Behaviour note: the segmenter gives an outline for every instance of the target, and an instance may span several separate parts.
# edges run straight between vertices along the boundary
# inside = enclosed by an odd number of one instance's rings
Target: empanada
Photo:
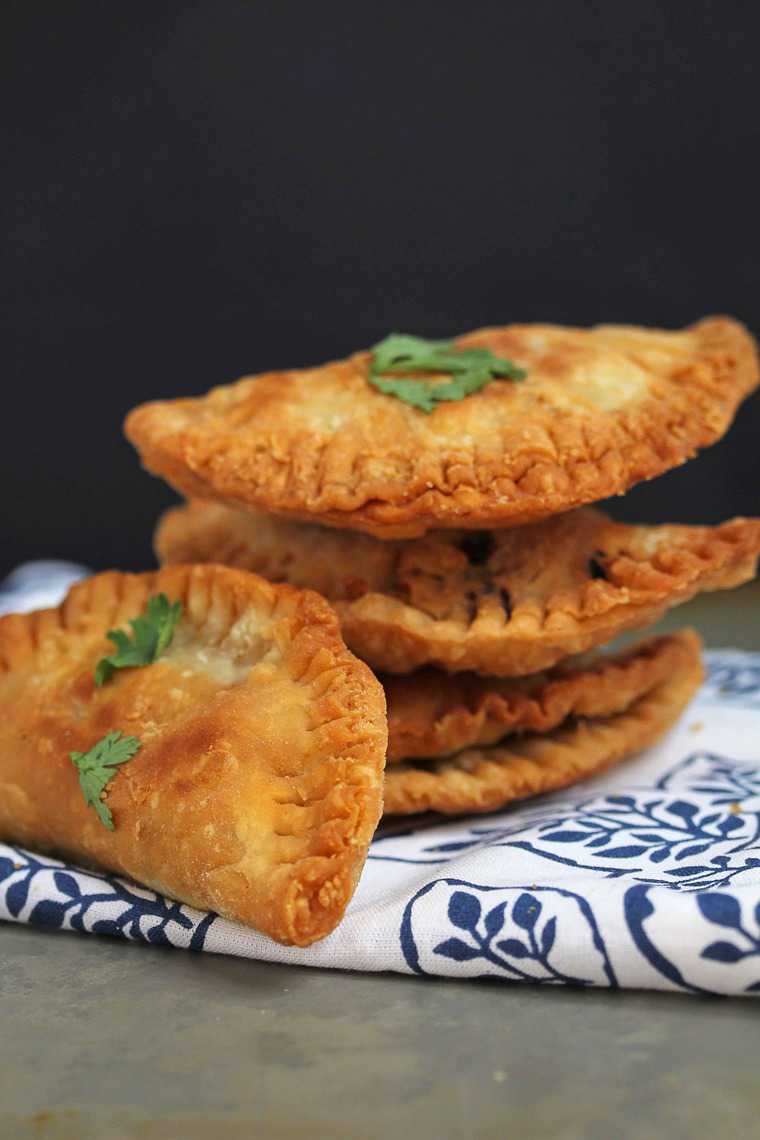
[[[408,759],[448,756],[467,748],[496,744],[510,734],[548,733],[570,718],[594,718],[611,716],[620,712],[694,658],[701,646],[697,635],[689,630],[648,639],[620,653],[596,655],[592,660],[574,659],[545,673],[522,678],[502,679],[482,677],[472,673],[446,674],[430,668],[405,676],[387,676],[382,679],[386,693],[389,731],[388,764]]]
[[[200,397],[150,403],[133,410],[125,428],[146,466],[184,494],[359,530],[385,538],[418,536],[435,527],[480,528],[524,523],[618,494],[681,463],[724,434],[740,401],[758,384],[758,362],[754,342],[742,325],[728,318],[710,318],[677,332],[607,325],[584,329],[545,325],[517,325],[481,330],[459,338],[459,347],[484,347],[526,369],[525,380],[497,379],[458,402],[441,403],[429,416],[368,383],[370,355],[365,352],[317,368],[275,372],[249,377]]]
[[[760,548],[760,519],[736,519],[717,526],[636,526],[613,522],[597,509],[585,508],[523,527],[484,532],[440,530],[421,539],[390,542],[199,502],[169,511],[159,525],[155,546],[163,562],[211,560],[249,568],[270,578],[317,589],[336,607],[348,647],[378,670],[400,674],[431,664],[450,672],[471,670],[487,676],[519,676],[540,672],[566,657],[606,643],[627,630],[649,626],[669,608],[703,591],[733,587],[753,577]]]
[[[576,719],[549,733],[521,737],[490,748],[471,748],[451,757],[430,762],[400,763],[385,770],[385,814],[412,814],[430,810],[447,814],[493,811],[512,801],[563,788],[586,779],[657,741],[677,719],[699,686],[703,675],[698,648],[695,644],[688,659],[684,658],[668,677],[624,709],[612,715]]]
[[[143,575],[105,573],[75,586],[58,609],[0,618],[0,839],[124,874],[177,899],[251,925],[281,942],[306,945],[328,934],[339,921],[356,884],[380,814],[387,734],[384,693],[368,668],[345,649],[333,610],[317,595],[269,583],[247,572],[214,566],[182,566]],[[97,661],[111,650],[105,632],[139,615],[150,596],[161,593],[182,604],[182,615],[169,648],[153,665],[119,670],[100,688],[93,679]],[[139,738],[140,749],[112,778],[103,795],[116,829],[109,831],[84,799],[70,752],[84,753],[112,730]]]

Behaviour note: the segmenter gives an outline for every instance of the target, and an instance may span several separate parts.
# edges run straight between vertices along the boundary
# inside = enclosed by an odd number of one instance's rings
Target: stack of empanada
[[[150,575],[102,574],[75,587],[59,609],[0,618],[0,838],[124,873],[183,900],[255,926],[280,941],[306,945],[335,928],[354,889],[383,806],[387,813],[483,811],[585,778],[658,739],[684,708],[702,678],[699,638],[690,631],[654,638],[617,653],[589,655],[627,630],[652,624],[669,608],[703,591],[732,587],[752,577],[760,550],[760,520],[735,519],[713,527],[619,525],[589,504],[674,467],[724,434],[739,403],[758,383],[758,360],[751,336],[735,321],[717,317],[677,333],[608,326],[586,330],[530,325],[488,329],[447,343],[394,334],[373,350],[324,367],[248,378],[199,398],[149,404],[130,413],[126,430],[147,466],[191,499],[159,522],[155,545],[164,569]]]
[[[192,499],[161,519],[155,541],[162,563],[219,562],[322,593],[336,609],[348,647],[376,670],[387,692],[390,737],[384,796],[386,813],[479,811],[582,779],[657,739],[679,715],[701,680],[699,642],[693,632],[664,637],[612,656],[580,657],[626,631],[652,624],[669,608],[703,591],[733,587],[753,576],[760,547],[760,520],[735,519],[716,527],[624,526],[586,505],[678,465],[725,433],[739,401],[758,383],[758,363],[753,341],[738,322],[716,317],[677,333],[609,325],[585,330],[540,325],[488,329],[445,343],[393,336],[376,349],[324,367],[250,377],[202,397],[147,405],[132,411],[125,429],[148,467]],[[470,391],[461,392],[457,353],[478,373]]]

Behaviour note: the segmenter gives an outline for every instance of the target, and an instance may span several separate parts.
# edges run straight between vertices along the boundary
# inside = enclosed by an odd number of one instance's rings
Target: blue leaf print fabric
[[[760,993],[760,654],[720,650],[707,653],[707,682],[674,730],[657,746],[580,787],[489,815],[450,820],[399,821],[383,825],[375,838],[359,887],[342,924],[328,938],[306,950],[279,946],[263,936],[209,913],[202,913],[120,878],[81,869],[33,852],[0,844],[0,917],[62,931],[102,934],[173,947],[324,967],[557,985],[648,988],[700,994],[755,995]],[[21,568],[0,589],[0,612],[54,604],[83,570],[67,563],[37,563]]]

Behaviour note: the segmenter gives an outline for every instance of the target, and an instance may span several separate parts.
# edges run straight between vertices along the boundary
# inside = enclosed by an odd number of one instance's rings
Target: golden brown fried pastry
[[[563,788],[589,778],[613,764],[656,742],[674,723],[700,684],[703,675],[697,643],[670,675],[624,709],[611,715],[575,719],[549,733],[522,737],[494,747],[469,749],[451,757],[428,762],[396,764],[386,770],[385,789],[385,814],[412,814],[429,810],[453,814],[495,810],[512,801]]]
[[[214,390],[200,398],[156,402],[136,408],[127,419],[126,432],[147,467],[184,494],[359,530],[385,538],[418,536],[435,527],[479,528],[528,522],[616,494],[681,463],[725,434],[740,401],[758,384],[758,361],[753,341],[742,325],[728,318],[709,318],[679,332],[604,325],[587,330],[540,324],[486,329],[458,338],[459,347],[484,347],[528,370],[524,381],[497,380],[458,402],[441,403],[429,416],[368,383],[369,354],[365,352],[317,368],[266,373]]]
[[[0,618],[0,838],[120,873],[185,902],[251,925],[281,942],[306,945],[330,932],[340,919],[357,882],[381,810],[382,778],[387,738],[384,694],[367,667],[346,651],[333,610],[317,595],[271,584],[247,572],[212,566],[181,567],[143,575],[105,573],[75,586],[58,609]],[[105,632],[140,614],[149,597],[161,592],[183,604],[182,616],[168,650],[151,666],[118,670],[102,688],[94,685],[95,663],[111,650]],[[109,831],[86,803],[69,752],[88,752],[105,734],[117,730],[140,739],[140,751],[117,770],[103,794],[116,829]]]
[[[469,673],[449,675],[429,668],[410,675],[382,678],[386,694],[389,727],[388,764],[414,758],[434,758],[450,755],[470,747],[491,745],[512,734],[548,733],[570,718],[595,718],[616,715],[699,654],[700,641],[696,634],[689,630],[646,640],[623,652],[560,664],[551,671],[522,678],[502,679],[488,678]]]
[[[317,589],[337,608],[348,647],[374,667],[388,673],[403,673],[431,664],[450,672],[471,670],[489,676],[518,676],[540,672],[564,658],[604,644],[625,631],[650,625],[668,609],[703,591],[733,587],[753,577],[760,547],[760,519],[736,519],[717,526],[636,526],[613,522],[596,509],[586,508],[524,527],[485,532],[439,531],[417,540],[388,542],[230,509],[214,504],[196,502],[166,513],[155,536],[158,555],[164,562],[212,560],[249,568],[270,578]]]

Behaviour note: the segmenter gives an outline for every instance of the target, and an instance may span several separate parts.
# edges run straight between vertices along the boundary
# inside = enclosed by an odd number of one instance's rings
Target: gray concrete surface
[[[581,992],[481,983],[360,975],[262,964],[2,924],[0,931],[0,1137],[22,1140],[198,1140],[345,1138],[371,1140],[403,1132],[414,1140],[502,1139],[631,1140],[760,1137],[760,1007],[755,1002],[640,993]],[[760,648],[760,585],[702,600],[671,615],[667,625],[697,624],[710,643]]]

